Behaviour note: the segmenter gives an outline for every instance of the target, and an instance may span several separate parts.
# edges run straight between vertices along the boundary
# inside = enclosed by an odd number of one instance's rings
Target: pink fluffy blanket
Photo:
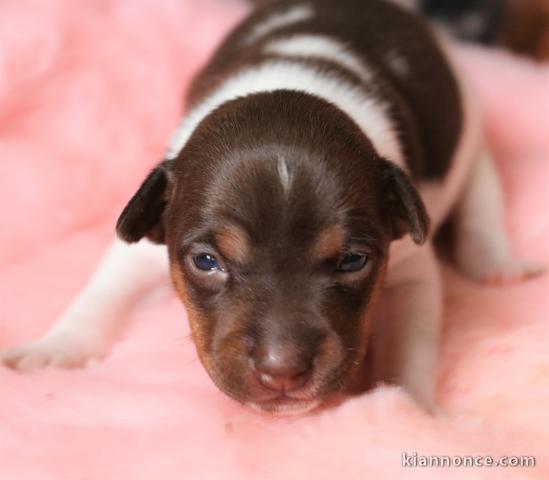
[[[153,299],[138,308],[135,325],[107,361],[82,371],[48,371],[22,376],[0,366],[0,480],[97,479],[374,479],[399,478],[436,479],[549,479],[549,276],[508,288],[485,288],[465,280],[450,267],[445,267],[446,312],[438,393],[446,414],[435,418],[423,414],[399,388],[382,388],[322,414],[294,420],[273,420],[245,410],[218,392],[202,370],[188,336],[185,312],[173,296]],[[0,347],[32,339],[44,331],[85,281],[112,234],[115,217],[152,164],[158,161],[180,114],[182,93],[190,77],[222,35],[244,12],[237,4],[212,0],[3,0],[0,5],[0,196],[2,232],[0,239]],[[508,221],[517,253],[549,264],[549,68],[503,54],[469,49],[459,54],[481,94],[490,142],[495,150],[507,195]],[[536,456],[537,468],[414,468],[402,465],[403,453],[423,455],[471,456]]]

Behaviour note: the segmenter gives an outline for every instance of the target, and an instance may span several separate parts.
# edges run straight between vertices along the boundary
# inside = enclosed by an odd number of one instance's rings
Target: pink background
[[[296,420],[272,420],[247,411],[218,392],[202,370],[189,337],[183,308],[172,295],[151,300],[137,309],[135,325],[107,361],[82,371],[50,371],[21,376],[0,366],[0,480],[99,479],[364,479],[415,478],[420,479],[549,478],[549,277],[502,289],[480,287],[466,280],[446,265],[446,318],[438,396],[448,415],[435,418],[424,415],[399,388],[380,389],[325,413]],[[84,282],[112,235],[115,218],[148,170],[161,158],[165,144],[180,115],[182,94],[189,79],[225,31],[244,13],[236,3],[208,0],[2,0],[0,6],[0,196],[2,232],[0,236],[0,347],[32,339],[45,331]],[[459,53],[481,93],[490,141],[497,155],[507,196],[508,220],[517,253],[549,264],[549,69],[505,54],[470,49]],[[536,455],[537,469],[402,469],[402,451],[431,455]]]

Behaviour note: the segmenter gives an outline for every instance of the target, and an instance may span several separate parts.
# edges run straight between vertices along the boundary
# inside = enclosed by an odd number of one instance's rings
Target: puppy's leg
[[[431,412],[437,411],[434,397],[438,354],[442,304],[441,284],[438,266],[431,245],[424,245],[411,255],[389,270],[386,288],[383,293],[381,301],[381,316],[375,319],[373,349],[373,362],[374,381],[401,385],[424,407]]]
[[[31,371],[49,366],[60,367],[82,367],[91,359],[99,358],[105,355],[125,323],[126,314],[137,300],[155,286],[168,281],[168,260],[165,246],[155,245],[147,240],[131,245],[116,239],[109,249],[89,282],[51,329],[40,339],[27,345],[10,349],[2,353],[2,360],[9,367],[23,371]]]
[[[541,266],[514,258],[511,252],[509,241],[504,223],[503,204],[503,198],[498,176],[489,151],[484,148],[472,171],[459,204],[456,211],[456,260],[460,268],[469,276],[478,281],[491,284],[505,284],[531,277],[541,274],[545,270]]]

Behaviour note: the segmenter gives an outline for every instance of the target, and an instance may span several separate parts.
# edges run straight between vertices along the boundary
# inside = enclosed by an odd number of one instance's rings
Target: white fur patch
[[[287,192],[289,189],[291,182],[288,166],[286,161],[283,157],[279,157],[277,161],[277,168],[283,189]]]
[[[259,66],[255,66],[230,78],[193,110],[188,114],[175,134],[168,149],[166,158],[173,159],[177,156],[201,121],[212,111],[228,101],[255,93],[282,90],[298,91],[319,97],[335,105],[348,115],[363,131],[370,139],[379,154],[404,167],[404,158],[393,123],[387,112],[387,105],[381,100],[369,94],[362,89],[348,83],[339,76],[319,71],[311,66],[282,61],[269,61]]]
[[[298,34],[289,37],[272,41],[265,46],[264,51],[267,53],[277,54],[287,56],[298,56],[326,60],[337,64],[353,73],[366,82],[372,78],[371,73],[358,56],[354,55],[344,44],[332,38],[320,35],[308,34]]]
[[[314,16],[314,10],[312,6],[307,4],[297,5],[285,11],[273,14],[265,21],[255,26],[244,41],[244,44],[250,44],[267,35],[275,31],[295,24],[310,19]]]

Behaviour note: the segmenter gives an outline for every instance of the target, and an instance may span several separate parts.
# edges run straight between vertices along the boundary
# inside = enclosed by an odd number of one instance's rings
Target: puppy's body
[[[73,366],[105,353],[131,303],[169,273],[165,247],[150,245],[143,237],[168,245],[169,267],[176,290],[186,305],[199,356],[218,387],[239,401],[264,411],[288,413],[307,410],[382,380],[402,384],[425,406],[432,408],[441,306],[440,282],[428,231],[434,232],[453,210],[457,220],[456,261],[474,279],[511,279],[534,273],[534,269],[512,259],[503,230],[498,184],[488,154],[481,141],[473,104],[434,37],[419,17],[390,2],[372,1],[277,1],[258,10],[230,35],[191,86],[188,112],[172,141],[165,162],[155,169],[123,212],[118,225],[119,235],[134,247],[117,241],[89,285],[51,332],[34,344],[7,352],[5,362],[24,371],[48,365]]]

